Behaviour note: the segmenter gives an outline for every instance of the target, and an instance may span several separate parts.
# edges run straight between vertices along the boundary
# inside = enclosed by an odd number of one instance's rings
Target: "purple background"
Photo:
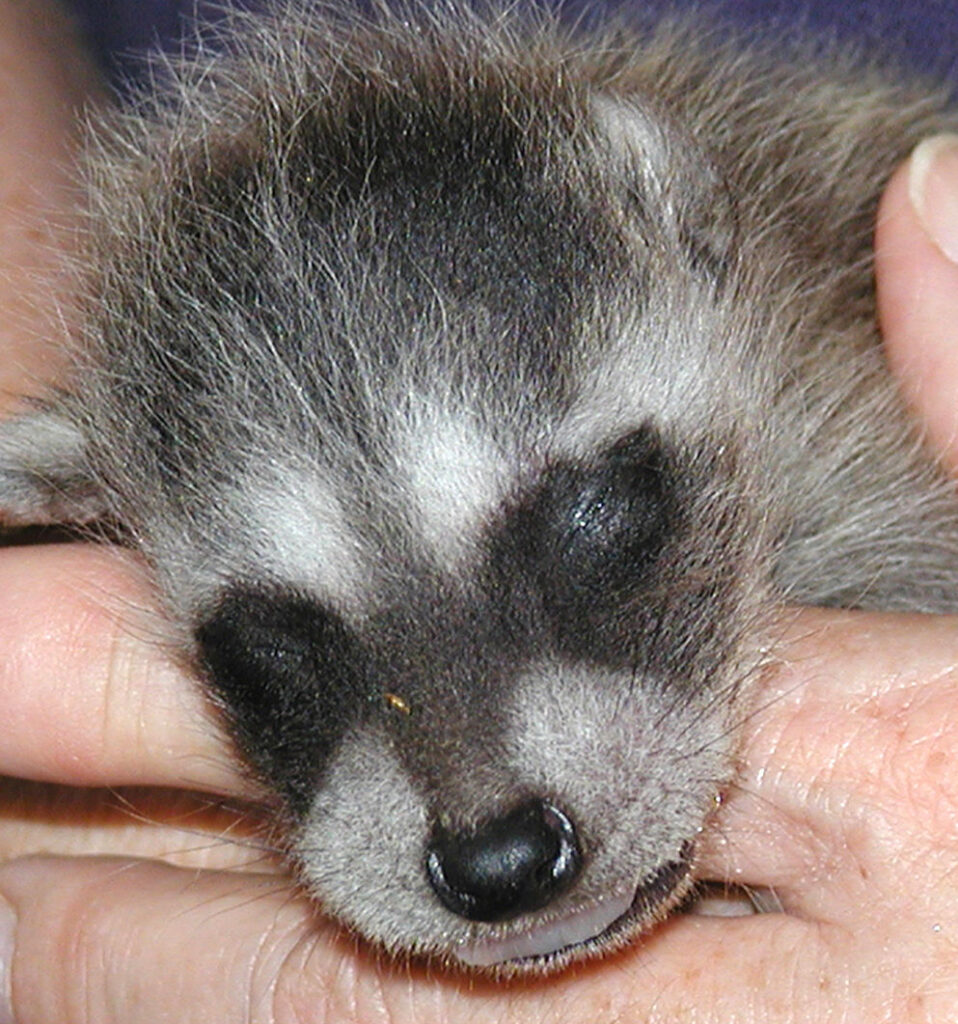
[[[817,30],[862,43],[872,51],[887,51],[921,70],[950,77],[958,85],[958,4],[953,0],[697,0],[700,9],[719,12],[734,24],[756,26],[806,22]],[[77,13],[85,28],[90,42],[117,83],[138,78],[141,55],[156,47],[175,49],[189,28],[195,12],[210,18],[211,0],[65,0]],[[564,7],[571,11],[587,11],[590,17],[601,17],[605,11],[691,6],[680,0],[565,0]],[[262,0],[242,0],[247,5],[262,5]]]

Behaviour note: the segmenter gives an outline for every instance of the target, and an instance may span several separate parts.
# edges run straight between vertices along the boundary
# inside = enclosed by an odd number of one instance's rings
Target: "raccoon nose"
[[[543,907],[571,884],[581,869],[582,857],[573,824],[563,812],[546,801],[534,800],[523,804],[468,834],[456,835],[438,829],[428,851],[426,864],[429,880],[440,900],[449,910],[470,920],[497,921]]]

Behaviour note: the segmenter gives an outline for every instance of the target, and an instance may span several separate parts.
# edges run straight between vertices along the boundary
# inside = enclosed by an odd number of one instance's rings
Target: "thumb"
[[[876,234],[876,266],[878,309],[889,364],[901,382],[906,398],[923,421],[929,440],[953,474],[958,476],[958,135],[941,135],[923,141],[890,181],[880,206]]]

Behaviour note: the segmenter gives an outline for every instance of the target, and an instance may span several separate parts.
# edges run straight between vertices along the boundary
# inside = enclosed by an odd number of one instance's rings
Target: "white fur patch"
[[[678,424],[685,435],[694,419],[712,416],[716,407],[723,408],[718,386],[708,371],[709,341],[702,336],[712,325],[678,315],[625,321],[620,328],[618,338],[585,376],[578,389],[576,399],[559,425],[552,442],[553,454],[561,457],[586,458],[650,420],[659,425]]]
[[[444,562],[456,562],[470,548],[482,523],[502,500],[508,481],[508,465],[494,442],[465,411],[450,411],[422,400],[402,430],[405,436],[401,439],[399,450],[413,511],[413,525],[433,554]]]
[[[531,792],[546,792],[571,819],[590,858],[576,891],[576,907],[631,890],[679,855],[684,844],[695,837],[717,791],[731,775],[730,732],[722,712],[703,705],[709,698],[673,692],[648,678],[625,671],[590,669],[580,665],[544,662],[528,668],[505,699],[504,712],[510,725],[510,766]]]
[[[308,887],[330,912],[365,932],[378,937],[385,945],[413,949],[441,949],[446,930],[459,924],[436,900],[423,869],[424,848],[428,838],[425,802],[392,752],[387,738],[374,729],[347,736],[327,773],[326,779],[295,841]],[[463,933],[469,927],[462,921],[458,930]]]
[[[265,561],[262,567],[286,582],[308,586],[336,604],[348,608],[356,604],[367,581],[367,572],[360,538],[349,527],[344,507],[333,486],[316,471],[306,472],[285,465],[280,472],[268,469],[256,484],[246,490],[255,500],[249,501],[250,521],[245,528],[253,530],[255,549]]]

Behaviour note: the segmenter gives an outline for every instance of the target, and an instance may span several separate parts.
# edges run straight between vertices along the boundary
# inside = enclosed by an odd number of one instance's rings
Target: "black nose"
[[[542,907],[571,884],[580,871],[582,858],[574,827],[567,816],[548,802],[534,799],[466,834],[457,835],[438,829],[427,853],[427,871],[431,885],[444,905],[458,915],[473,920],[496,921]]]

